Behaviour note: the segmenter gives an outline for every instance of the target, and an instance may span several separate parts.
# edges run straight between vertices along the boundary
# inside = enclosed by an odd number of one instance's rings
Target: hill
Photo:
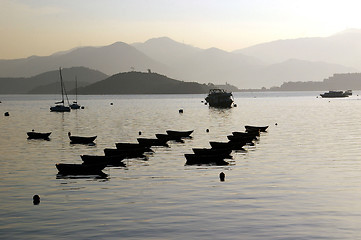
[[[165,72],[167,67],[164,65],[148,57],[144,54],[128,44],[120,42],[115,43],[107,46],[99,47],[83,47],[63,52],[56,53],[52,55],[40,57],[38,56],[34,56],[24,59],[4,60],[0,60],[0,77],[27,77],[35,75],[55,69],[56,69],[60,66],[67,68],[75,66],[83,66],[88,68],[95,69],[110,75],[120,72],[129,71],[131,68],[145,70],[149,68],[159,72]]]
[[[361,90],[361,73],[345,73],[341,74],[335,74],[330,77],[325,79],[321,82],[308,81],[306,82],[287,82],[283,83],[280,87],[273,87],[269,90],[276,91],[314,91],[318,90],[322,91],[333,90],[345,90],[349,89],[356,90]]]
[[[31,77],[27,78],[0,78],[0,94],[15,94],[38,93],[59,93],[59,83],[60,81],[59,70],[55,70],[47,72]],[[91,84],[104,79],[108,77],[108,75],[98,71],[83,67],[73,67],[71,68],[66,68],[62,69],[62,74],[68,90],[75,88],[75,77],[77,77],[79,86]]]
[[[127,72],[116,74],[106,79],[85,87],[79,89],[80,94],[183,94],[208,93],[210,88],[211,87],[205,84],[201,84],[194,82],[186,82],[173,79],[167,77],[156,73],[151,73],[137,72],[133,71],[131,72]]]
[[[359,44],[361,40],[361,29],[350,29],[337,33],[328,37],[322,37],[304,38],[280,40],[260,44],[234,51],[234,53],[240,53],[257,58],[261,59],[269,64],[281,62],[291,59],[298,59],[308,61],[329,63],[352,67],[356,69],[361,69],[361,45]]]

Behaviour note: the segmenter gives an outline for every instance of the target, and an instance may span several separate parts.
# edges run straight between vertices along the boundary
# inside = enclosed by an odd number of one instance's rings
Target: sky
[[[44,56],[82,46],[105,46],[119,41],[131,44],[137,42],[144,42],[149,39],[166,36],[176,41],[204,49],[214,47],[227,51],[231,51],[266,42],[282,39],[290,39],[308,37],[326,37],[351,28],[361,29],[361,1],[353,0],[338,1],[334,0],[259,0],[0,0],[0,59],[11,59],[28,57],[33,55]]]

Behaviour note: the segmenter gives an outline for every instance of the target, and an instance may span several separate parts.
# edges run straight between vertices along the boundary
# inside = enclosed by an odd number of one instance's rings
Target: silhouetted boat
[[[120,150],[125,150],[129,151],[130,150],[134,150],[146,152],[155,152],[148,146],[142,145],[139,143],[115,143],[117,149]]]
[[[167,141],[171,141],[182,142],[183,144],[184,140],[183,142],[182,137],[176,136],[172,136],[168,134],[155,134],[156,138],[162,140]]]
[[[199,155],[216,155],[223,156],[225,158],[232,158],[232,156],[230,155],[232,151],[231,149],[223,148],[216,149],[212,148],[192,148],[194,154]]]
[[[154,138],[156,139],[150,138],[137,138],[137,140],[139,143],[139,144],[150,147],[153,146],[164,146],[168,147],[167,141],[169,140]]]
[[[57,168],[60,174],[67,175],[100,175],[105,174],[101,171],[105,168],[106,164],[71,164],[60,163],[56,164],[56,168]]]
[[[234,136],[238,136],[251,137],[251,136],[256,140],[259,135],[260,137],[260,133],[259,130],[254,130],[256,131],[242,132],[237,132],[239,131],[232,132],[233,137]]]
[[[93,141],[98,137],[96,136],[87,137],[77,136],[72,136],[70,132],[68,132],[69,140],[70,138],[71,143],[78,144],[87,144],[95,142]]]
[[[184,155],[186,159],[186,165],[200,165],[204,164],[211,165],[228,165],[229,163],[225,161],[224,162],[224,157],[221,155],[216,155],[214,154],[210,155],[206,155],[188,154],[184,154]]]
[[[125,158],[142,158],[146,157],[144,154],[144,148],[134,149],[123,150],[117,149],[105,148],[104,151],[105,156],[117,156]]]
[[[240,150],[244,150],[243,147],[243,146],[247,144],[244,142],[235,142],[231,141],[225,142],[217,142],[211,141],[210,144],[213,149],[223,149]]]
[[[61,87],[61,91],[62,101],[54,103],[57,104],[57,105],[53,107],[50,107],[50,111],[55,112],[70,112],[69,101],[66,92],[62,77],[61,68],[59,68],[60,78]],[[64,97],[65,94],[68,104],[68,106],[65,106]]]
[[[195,130],[185,131],[180,131],[168,130],[166,131],[167,133],[170,137],[179,138],[183,138],[190,137],[190,136],[193,132]]]
[[[89,164],[87,165],[94,164],[104,164],[107,166],[118,166],[125,167],[126,165],[121,161],[125,159],[124,156],[108,156],[90,155],[81,155],[81,159],[83,160],[84,164]]]
[[[205,99],[208,104],[212,107],[223,108],[230,108],[232,105],[233,101],[233,97],[232,93],[226,92],[225,90],[221,89],[210,89],[210,91],[208,95]]]
[[[233,135],[229,135],[227,136],[228,140],[235,142],[239,142],[250,143],[254,140],[254,137],[252,136],[247,136],[235,135],[237,136]]]
[[[332,91],[326,92],[322,94],[319,95],[323,98],[342,98],[347,97],[351,95],[352,95],[352,90],[349,90],[345,91]]]
[[[252,126],[246,125],[245,128],[248,133],[248,131],[252,132],[255,131],[266,132],[266,131],[268,127],[269,126]]]
[[[51,133],[52,132],[45,133],[35,132],[33,129],[31,132],[27,132],[28,138],[29,139],[49,139],[49,137]]]
[[[70,106],[71,109],[80,109],[80,107],[82,106],[78,105],[77,98],[77,76],[75,80],[76,84],[75,90],[76,100],[74,101],[73,102]]]

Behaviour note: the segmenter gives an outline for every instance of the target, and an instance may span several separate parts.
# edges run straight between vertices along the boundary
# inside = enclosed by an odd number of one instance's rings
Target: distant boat
[[[68,132],[69,140],[70,138],[71,143],[78,144],[86,144],[93,143],[93,141],[98,137],[96,136],[87,137],[77,136],[72,136],[70,132]]]
[[[190,136],[193,132],[195,130],[185,131],[180,131],[168,130],[166,131],[169,136],[177,139],[178,138],[185,138],[190,137]]]
[[[266,131],[268,127],[269,126],[253,126],[247,125],[245,126],[246,132],[258,132],[256,131],[262,132],[266,132]]]
[[[70,106],[71,109],[80,109],[80,107],[82,106],[78,105],[77,98],[77,78],[75,79],[76,85],[75,90],[76,100],[74,101],[73,102]]]
[[[70,112],[69,102],[64,85],[62,77],[61,68],[59,68],[60,78],[61,87],[61,91],[62,101],[54,103],[57,104],[57,105],[53,107],[50,107],[50,111],[55,112]],[[64,96],[65,94],[68,104],[68,106],[65,106],[64,100]]]
[[[71,164],[59,163],[55,165],[59,172],[59,174],[68,175],[103,175],[105,174],[101,171],[106,167],[106,164]]]
[[[210,107],[223,108],[230,108],[232,105],[233,101],[233,97],[232,93],[226,91],[222,89],[210,89],[210,91],[208,95],[205,99],[207,103],[208,103]]]
[[[350,97],[348,96],[352,95],[352,90],[349,90],[345,91],[329,91],[319,95],[323,98],[339,98]]]
[[[224,155],[219,155],[215,154],[207,155],[189,154],[184,154],[185,157],[187,161],[186,160],[186,165],[204,165],[202,164],[211,165],[219,165],[217,166],[229,165],[229,163],[223,160],[225,159]]]
[[[29,139],[45,139],[45,140],[49,139],[49,137],[51,133],[51,132],[44,133],[36,132],[33,130],[31,132],[27,132],[28,138]]]
[[[121,161],[125,159],[124,158],[123,156],[107,156],[89,155],[81,155],[81,159],[83,160],[84,164],[89,164],[87,165],[96,164],[105,164],[106,166],[110,166],[125,167],[126,165]]]
[[[154,138],[156,139],[150,138],[137,138],[137,142],[138,141],[140,145],[151,147],[152,146],[162,146],[169,147],[169,145],[167,143],[168,140],[166,139],[162,139]]]

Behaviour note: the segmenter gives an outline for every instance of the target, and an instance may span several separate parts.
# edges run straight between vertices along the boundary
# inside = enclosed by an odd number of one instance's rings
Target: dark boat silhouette
[[[87,144],[95,142],[93,141],[98,137],[96,136],[87,137],[77,136],[72,136],[70,132],[68,132],[69,140],[70,138],[71,143],[78,144]]]
[[[188,154],[184,154],[184,155],[186,159],[186,165],[201,165],[205,164],[210,165],[219,165],[217,166],[229,165],[229,163],[225,161],[224,162],[224,157],[221,155],[216,155],[214,154],[210,155],[206,155]]]
[[[230,108],[232,105],[233,101],[233,97],[232,93],[226,92],[225,90],[221,89],[210,89],[208,96],[205,99],[207,103],[208,103],[210,107],[223,108]]]
[[[107,166],[119,166],[123,167],[127,166],[121,161],[125,159],[125,157],[123,156],[118,156],[120,155],[114,156],[108,156],[90,155],[81,155],[81,159],[83,160],[84,164],[90,165],[93,164],[104,164]]]
[[[190,137],[190,136],[193,132],[195,130],[185,131],[180,131],[168,130],[166,131],[169,136],[177,138],[183,138]]]
[[[184,140],[183,142],[182,137],[177,136],[173,136],[166,134],[155,134],[156,138],[161,140],[170,141],[182,142],[183,144]]]
[[[242,136],[238,135],[238,136],[233,135],[229,135],[227,136],[228,140],[233,141],[231,142],[243,143],[247,144],[248,143],[253,143],[251,142],[255,139],[254,138],[253,136]]]
[[[192,148],[194,154],[199,155],[217,155],[225,157],[223,158],[227,158],[231,159],[233,157],[229,154],[233,153],[231,149],[222,148],[218,149],[208,148]]]
[[[27,132],[28,138],[29,139],[45,139],[45,140],[49,139],[49,137],[51,133],[52,132],[43,133],[39,132],[35,132],[33,129],[31,132]]]
[[[137,138],[137,142],[138,141],[140,145],[151,147],[152,146],[164,146],[168,147],[169,145],[167,143],[168,140],[164,139],[152,138]]]
[[[246,125],[245,128],[248,133],[248,131],[250,132],[255,131],[266,132],[266,131],[268,127],[269,126],[252,126]]]
[[[119,149],[105,148],[104,151],[105,156],[117,156],[125,158],[143,158],[147,157],[144,155],[144,148],[134,149],[122,150],[124,149]]]
[[[60,174],[67,175],[101,175],[105,174],[101,171],[105,168],[106,165],[104,164],[71,164],[59,163],[57,164],[56,165],[56,169],[57,168]]]
[[[236,142],[232,141],[224,142],[219,142],[211,141],[210,144],[213,149],[223,149],[240,150],[244,150],[243,146],[247,144],[244,142]]]
[[[60,80],[61,87],[61,91],[62,101],[54,103],[57,105],[50,107],[50,111],[53,112],[70,112],[71,108],[69,106],[69,102],[65,87],[63,81],[61,70],[61,68],[59,68]],[[64,96],[65,95],[67,100],[68,106],[65,105],[65,101]]]
[[[155,152],[148,146],[146,146],[139,143],[115,143],[117,149],[120,150],[135,150],[139,151],[143,150],[143,152]]]
[[[252,136],[254,139],[255,141],[259,135],[260,137],[260,133],[259,130],[254,130],[256,131],[242,132],[237,132],[239,131],[232,132],[232,135],[235,136],[243,136],[247,137]]]

